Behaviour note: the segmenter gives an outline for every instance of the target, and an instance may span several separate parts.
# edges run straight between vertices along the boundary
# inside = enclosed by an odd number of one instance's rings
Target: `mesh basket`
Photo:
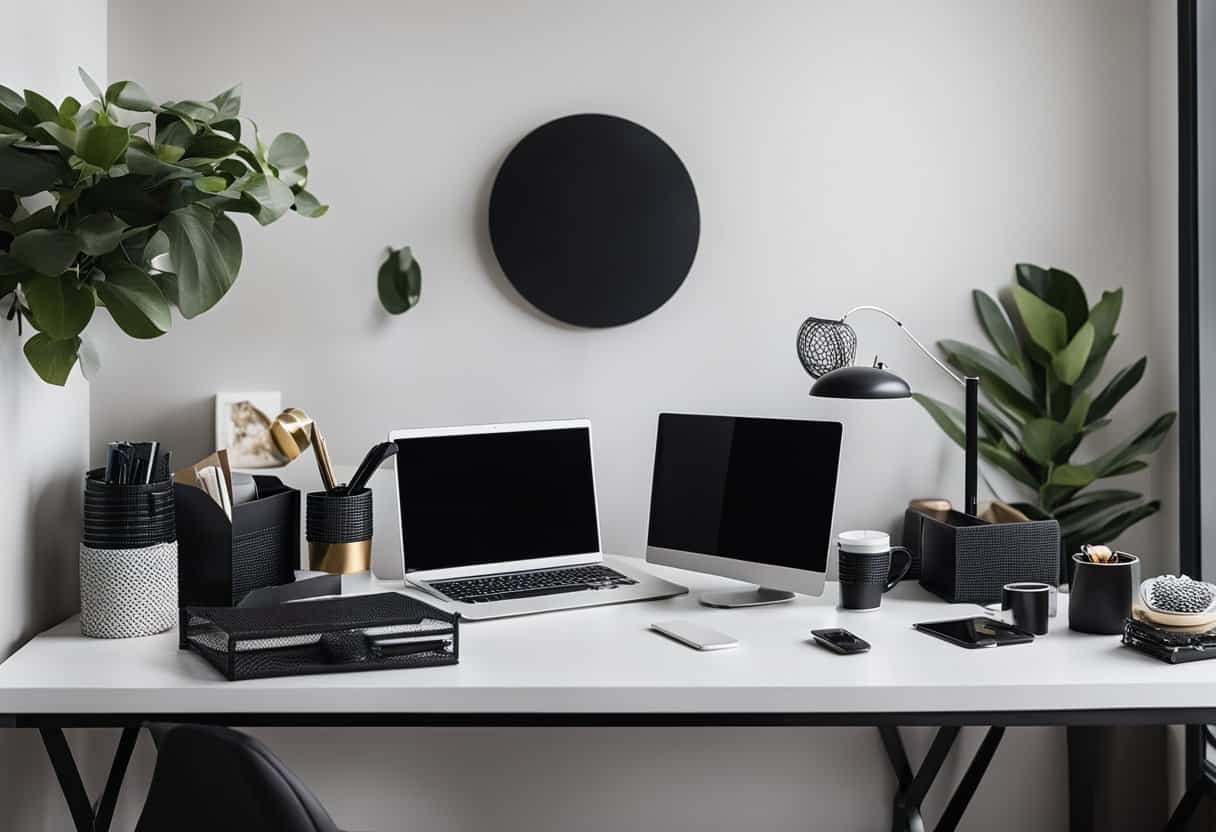
[[[185,607],[181,612],[180,647],[196,652],[232,681],[269,677],[451,665],[457,663],[459,616],[397,593],[384,593],[253,608],[231,607]]]
[[[166,542],[144,547],[121,549],[100,549],[81,544],[80,561],[81,630],[84,635],[97,638],[127,638],[156,634],[171,628],[176,618],[178,579],[177,565],[178,551],[176,542]]]

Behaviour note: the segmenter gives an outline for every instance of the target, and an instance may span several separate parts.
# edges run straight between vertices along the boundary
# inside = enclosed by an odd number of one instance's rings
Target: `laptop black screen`
[[[718,556],[748,562],[823,572],[828,555],[841,441],[841,425],[837,422],[673,414],[660,414],[659,421],[648,536],[650,546]]]
[[[562,428],[398,439],[397,470],[406,570],[428,570],[599,551],[599,541],[589,431],[586,427]]]

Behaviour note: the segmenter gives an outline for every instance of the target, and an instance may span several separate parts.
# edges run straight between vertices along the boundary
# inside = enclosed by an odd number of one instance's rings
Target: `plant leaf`
[[[1051,485],[1080,488],[1088,485],[1093,482],[1096,477],[1094,472],[1089,466],[1068,464],[1057,466],[1053,469],[1047,483]]]
[[[218,117],[222,119],[234,119],[239,115],[242,93],[242,86],[238,84],[211,98],[209,102],[215,109]]]
[[[1021,371],[1025,371],[1024,359],[1016,335],[997,302],[984,292],[977,289],[972,292],[973,299],[982,327],[999,355]]]
[[[1088,302],[1083,288],[1072,274],[1053,267],[1045,271],[1039,267],[1024,263],[1016,265],[1018,283],[1049,305],[1059,310],[1065,315],[1068,335],[1071,339],[1089,317]]]
[[[85,86],[94,97],[98,99],[103,99],[103,95],[101,91],[100,87],[97,83],[83,68],[78,66],[78,73]]]
[[[89,339],[81,338],[81,342],[78,348],[78,357],[82,374],[86,380],[92,381],[99,376],[101,368],[100,357],[92,343]]]
[[[1170,412],[1160,416],[1129,439],[1087,464],[1100,477],[1111,476],[1113,471],[1140,456],[1151,454],[1159,448],[1176,419],[1176,413]]]
[[[1031,340],[1052,357],[1067,345],[1069,339],[1067,322],[1064,313],[1050,305],[1019,284],[1012,289],[1014,300],[1027,333]]]
[[[79,243],[75,235],[65,230],[39,228],[23,233],[15,238],[10,247],[10,254],[41,275],[56,276],[68,269],[74,261],[79,250]]]
[[[0,146],[0,191],[9,191],[20,196],[28,196],[52,189],[68,171],[57,152],[47,152],[29,151],[7,146]]]
[[[1134,460],[1118,466],[1102,475],[1106,478],[1128,475],[1139,472],[1148,468],[1148,463],[1142,460]]]
[[[295,196],[288,187],[274,176],[259,173],[251,175],[245,182],[234,183],[232,189],[238,192],[247,193],[255,199],[261,207],[255,217],[261,225],[269,225],[283,216],[291,207],[294,202]]]
[[[1119,371],[1107,384],[1094,400],[1089,409],[1087,421],[1092,422],[1096,421],[1107,415],[1120,400],[1137,385],[1142,378],[1147,364],[1147,357],[1142,357],[1131,365]]]
[[[55,340],[62,340],[76,336],[85,328],[91,319],[95,306],[92,295],[88,288],[81,285],[73,273],[66,273],[56,276],[43,276],[27,282],[23,286],[33,322],[39,330]]]
[[[53,339],[45,333],[38,333],[25,342],[23,351],[30,365],[45,382],[59,386],[65,384],[76,361],[81,339],[76,337],[60,340]]]
[[[267,161],[276,168],[283,170],[295,169],[303,166],[308,162],[309,154],[305,141],[295,133],[285,132],[279,134],[272,142],[267,153]]]
[[[1005,471],[1018,481],[1033,488],[1038,488],[1038,480],[1015,453],[1006,448],[984,439],[980,439],[977,444],[980,456]],[[955,408],[922,394],[913,394],[912,398],[924,408],[948,437],[961,447],[965,447],[965,431],[963,414]]]
[[[304,217],[313,218],[318,218],[323,216],[327,213],[329,206],[321,204],[311,193],[305,190],[300,190],[295,196],[295,200],[292,208]]]
[[[1091,408],[1090,397],[1083,393],[1075,397],[1064,422],[1068,427],[1078,434],[1082,432],[1085,425],[1087,414]]]
[[[76,143],[76,132],[72,129],[66,128],[57,122],[49,121],[45,121],[38,124],[38,129],[50,136],[56,143],[74,152]]]
[[[58,110],[54,103],[32,90],[26,89],[24,93],[26,107],[33,115],[35,123],[48,121],[58,123]]]
[[[231,287],[237,277],[237,268],[233,268],[233,262],[239,267],[240,253],[238,248],[233,260],[232,242],[226,228],[216,235],[217,219],[205,208],[194,204],[171,212],[162,222],[160,228],[168,237],[170,258],[176,276],[177,302],[183,316],[189,319],[203,313],[215,305]]]
[[[1136,507],[1128,511],[1119,513],[1102,523],[1094,527],[1086,529],[1084,533],[1087,542],[1094,543],[1111,544],[1125,531],[1133,525],[1157,512],[1160,508],[1161,504],[1159,500],[1154,500]]]
[[[97,213],[88,215],[78,223],[73,230],[79,241],[81,251],[92,256],[99,256],[114,250],[122,240],[127,225],[121,220],[109,213]]]
[[[182,156],[188,158],[213,159],[222,159],[231,155],[240,146],[239,141],[212,133],[200,133],[188,144]]]
[[[108,102],[126,110],[138,112],[155,112],[160,109],[155,102],[143,87],[133,81],[118,81],[110,85],[105,92],[105,98]]]
[[[1108,489],[1099,489],[1085,492],[1056,508],[1054,515],[1060,519],[1085,511],[1103,510],[1129,502],[1141,499],[1141,494],[1130,490]]]
[[[171,313],[169,304],[161,290],[148,274],[136,267],[124,262],[107,266],[105,280],[97,284],[97,293],[119,327],[130,336],[140,339],[155,338],[165,333],[171,325]]]
[[[25,107],[25,102],[21,95],[7,87],[0,85],[0,106],[15,114]]]
[[[112,126],[102,126],[95,124],[78,131],[77,137],[76,154],[82,159],[98,168],[107,169],[119,160],[126,150],[130,140],[130,134],[124,127]]]
[[[1022,447],[1029,457],[1042,465],[1048,465],[1057,461],[1057,455],[1075,440],[1078,432],[1067,425],[1048,418],[1037,418],[1026,423],[1022,433]]]
[[[1119,289],[1112,292],[1104,292],[1100,300],[1090,311],[1089,321],[1095,328],[1095,338],[1086,367],[1074,386],[1087,387],[1096,379],[1101,370],[1105,358],[1117,337],[1114,330],[1120,314],[1124,290]]]
[[[980,376],[982,389],[989,397],[1013,410],[1023,418],[1032,418],[1038,411],[1031,385],[1020,372],[1002,358],[959,341],[943,340],[938,343],[939,348],[945,353],[950,363],[966,374]]]
[[[1089,357],[1094,338],[1094,327],[1086,321],[1076,332],[1066,347],[1054,356],[1052,362],[1052,369],[1058,379],[1064,384],[1070,386],[1076,382],[1084,368]]]
[[[401,249],[391,249],[378,271],[378,292],[381,303],[390,314],[401,314],[416,305],[420,299],[421,285],[421,272],[419,263],[414,259],[411,249],[407,246]]]

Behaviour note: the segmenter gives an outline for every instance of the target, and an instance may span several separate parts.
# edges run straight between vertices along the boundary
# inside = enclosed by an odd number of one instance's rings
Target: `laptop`
[[[687,593],[686,588],[650,575],[627,560],[602,554],[589,420],[574,420],[449,428],[433,428],[393,431],[388,437],[398,445],[396,465],[405,582],[443,600],[466,619],[477,620],[670,597]]]

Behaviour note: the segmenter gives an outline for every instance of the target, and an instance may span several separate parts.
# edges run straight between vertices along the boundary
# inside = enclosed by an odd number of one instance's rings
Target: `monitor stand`
[[[702,593],[699,598],[700,603],[706,606],[721,608],[731,608],[746,607],[775,604],[788,602],[794,599],[795,593],[787,591],[762,587],[758,587],[752,590],[710,592]]]

